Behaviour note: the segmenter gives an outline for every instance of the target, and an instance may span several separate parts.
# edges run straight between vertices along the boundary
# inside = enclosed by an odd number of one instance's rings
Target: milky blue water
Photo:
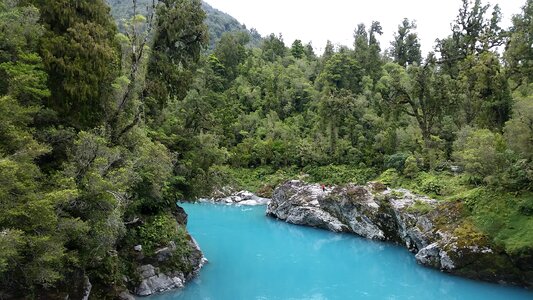
[[[207,204],[183,204],[189,216],[188,229],[198,242],[210,262],[202,270],[200,276],[181,291],[150,297],[150,300],[191,299],[235,300],[240,299],[487,299],[533,299],[533,292],[526,290],[473,281],[449,275],[417,265],[413,255],[403,248],[385,243],[371,241],[347,234],[337,234],[322,230],[292,225],[266,217],[264,207],[241,207]]]

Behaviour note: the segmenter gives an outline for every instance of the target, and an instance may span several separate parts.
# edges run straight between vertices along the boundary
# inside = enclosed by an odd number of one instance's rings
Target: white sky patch
[[[450,25],[456,17],[462,0],[315,0],[206,0],[210,5],[231,15],[249,28],[256,28],[261,35],[265,36],[271,33],[282,34],[286,45],[290,46],[295,39],[301,39],[304,43],[311,42],[317,51],[321,53],[328,39],[337,44],[352,47],[353,43],[353,33],[358,23],[365,23],[368,27],[372,20],[380,21],[383,28],[384,33],[380,40],[382,49],[389,48],[395,31],[404,17],[417,21],[418,31],[424,55],[433,49],[436,39],[448,36],[451,32]],[[482,3],[498,4],[502,11],[503,17],[502,28],[510,27],[512,15],[521,13],[521,7],[525,5],[526,0],[490,0]]]

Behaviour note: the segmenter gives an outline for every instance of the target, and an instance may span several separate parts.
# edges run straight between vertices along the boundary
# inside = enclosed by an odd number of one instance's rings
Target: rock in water
[[[286,183],[275,189],[271,202],[268,204],[266,214],[293,224],[310,226],[338,232],[347,232],[356,234],[369,239],[389,241],[405,245],[415,256],[418,263],[444,271],[472,278],[495,282],[503,282],[533,287],[533,266],[525,267],[506,253],[496,251],[486,238],[472,238],[472,236],[482,236],[468,221],[459,217],[463,208],[460,202],[439,202],[430,198],[416,195],[405,189],[387,189],[382,184],[371,183],[365,186],[348,184],[323,191],[320,185],[294,180]]]

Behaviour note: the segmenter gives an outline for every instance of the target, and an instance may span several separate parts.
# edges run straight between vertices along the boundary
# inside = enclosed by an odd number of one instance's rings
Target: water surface
[[[241,207],[207,204],[182,204],[189,215],[188,229],[198,242],[210,262],[202,270],[200,276],[180,291],[154,296],[149,300],[192,299],[233,300],[242,299],[490,299],[533,299],[533,292],[522,289],[507,287],[464,279],[420,266],[416,262],[413,255],[403,248],[385,243],[372,241],[346,234],[337,234],[322,230],[292,225],[266,217],[264,207]]]

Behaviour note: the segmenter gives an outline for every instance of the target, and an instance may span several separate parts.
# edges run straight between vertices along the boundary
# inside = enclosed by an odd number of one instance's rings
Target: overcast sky
[[[210,5],[231,15],[249,28],[256,28],[261,35],[265,36],[271,33],[282,33],[286,45],[290,46],[295,39],[300,39],[305,43],[311,41],[316,50],[322,51],[328,39],[337,44],[352,46],[354,29],[360,23],[370,24],[372,20],[381,21],[384,33],[381,39],[382,49],[389,48],[393,34],[404,17],[417,21],[419,36],[424,54],[433,49],[435,39],[445,37],[450,34],[450,24],[455,18],[462,1],[458,0],[206,0]],[[519,13],[526,0],[485,0],[484,3],[499,4],[503,14],[503,28],[509,27],[512,15]]]

